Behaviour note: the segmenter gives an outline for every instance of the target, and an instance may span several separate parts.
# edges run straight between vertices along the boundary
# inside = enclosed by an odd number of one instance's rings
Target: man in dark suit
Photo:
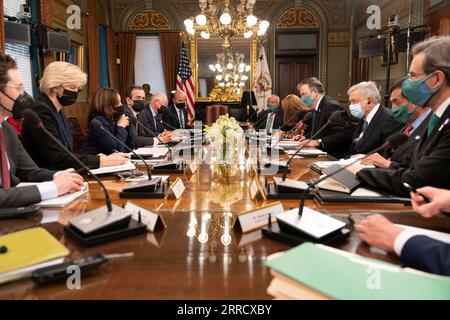
[[[262,111],[258,116],[256,121],[253,125],[253,128],[258,131],[263,129],[269,133],[273,130],[279,130],[283,125],[284,118],[283,120],[284,113],[283,115],[283,110],[280,105],[280,98],[276,95],[271,95],[267,100],[267,110]]]
[[[351,139],[353,135],[354,128],[351,124],[348,116],[339,102],[325,95],[325,90],[323,84],[316,78],[307,78],[300,83],[297,88],[301,98],[305,105],[312,110],[313,115],[310,123],[306,123],[309,129],[305,137],[309,138],[318,132],[328,121],[330,116],[336,111],[341,111],[339,119],[331,124],[314,140],[309,143],[308,146],[319,148],[338,158],[342,157],[346,154],[351,143]],[[308,141],[305,140],[299,144],[302,146]]]
[[[384,217],[379,215],[375,215],[368,218],[355,227],[361,239],[370,245],[382,248],[388,252],[395,252],[400,258],[404,265],[410,267],[424,271],[442,275],[450,276],[450,244],[436,240],[427,236],[421,235],[413,230],[407,230],[392,223]],[[425,218],[430,218],[438,215],[443,212],[450,212],[450,191],[428,187],[417,190],[422,194],[432,200],[431,203],[426,203],[422,197],[411,193],[413,207],[415,211]]]
[[[353,136],[353,141],[348,155],[365,154],[382,145],[388,137],[395,133],[399,132],[402,128],[402,124],[395,119],[391,111],[381,105],[381,96],[375,82],[362,82],[350,88],[348,92],[350,104],[349,108],[352,115],[359,120]]]
[[[431,117],[431,110],[428,108],[420,108],[410,103],[402,94],[402,86],[406,78],[402,78],[393,85],[390,91],[390,98],[392,105],[393,114],[395,119],[405,125],[401,132],[410,138],[405,143],[392,152],[390,157],[386,158],[378,153],[372,155],[362,161],[362,164],[367,165],[372,164],[379,168],[390,168],[395,169],[403,166],[407,168],[410,164],[411,156],[415,148],[422,137],[425,133],[428,127],[428,122]]]
[[[20,109],[23,95],[24,97],[23,85],[19,71],[15,62],[10,56],[0,53],[0,172],[0,208],[19,207],[37,203],[43,200],[51,199],[70,192],[82,190],[83,182],[83,178],[75,173],[73,169],[57,172],[39,168],[33,161],[25,150],[16,133],[12,127],[4,119],[13,115],[13,109]],[[43,182],[38,185],[18,188],[17,185],[21,182]]]
[[[153,134],[138,124],[137,120],[148,128],[149,128],[155,131],[152,125],[148,121],[145,114],[147,109],[145,99],[145,93],[143,88],[138,86],[131,86],[127,89],[126,98],[126,104],[124,107],[124,111],[129,119],[130,132],[133,145],[137,148],[156,145],[159,144],[159,140],[155,138]],[[161,139],[166,141],[170,140],[170,135],[166,135]]]
[[[434,39],[417,44],[413,51],[414,58],[411,65],[409,79],[403,84],[402,91],[408,101],[420,107],[430,107],[433,113],[428,124],[428,130],[420,141],[411,158],[411,163],[409,167],[402,167],[395,170],[385,169],[368,169],[360,170],[354,167],[348,169],[356,174],[364,183],[375,188],[398,194],[408,195],[409,191],[404,186],[405,182],[416,188],[427,186],[450,189],[450,106],[450,72],[449,68],[450,62],[450,36]]]
[[[143,136],[150,137],[155,140],[154,144],[158,144],[160,140],[156,139],[157,135],[163,142],[167,143],[171,141],[172,135],[170,131],[165,130],[163,125],[161,122],[161,116],[164,111],[168,102],[167,96],[160,92],[154,94],[150,100],[150,104],[145,107],[143,111],[139,113],[138,118],[140,122],[144,124],[147,128],[151,129],[152,132],[141,127],[139,127],[139,134]]]
[[[162,119],[165,130],[188,129],[192,129],[192,123],[189,117],[186,105],[187,98],[185,92],[178,90],[173,94],[173,99],[170,106],[163,112]]]

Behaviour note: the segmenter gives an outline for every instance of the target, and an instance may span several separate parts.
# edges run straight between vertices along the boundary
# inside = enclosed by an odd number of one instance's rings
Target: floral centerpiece
[[[228,115],[220,116],[219,119],[213,124],[205,128],[207,142],[209,145],[210,161],[214,171],[220,170],[219,173],[225,175],[232,176],[236,174],[240,164],[245,163],[245,137],[243,129],[240,126],[236,119],[232,118]]]

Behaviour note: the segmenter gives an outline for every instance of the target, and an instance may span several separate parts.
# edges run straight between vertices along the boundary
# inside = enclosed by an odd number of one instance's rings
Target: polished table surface
[[[250,199],[249,188],[250,180],[246,173],[226,187],[221,186],[212,176],[210,166],[202,165],[189,181],[185,192],[179,200],[162,199],[128,200],[119,198],[118,194],[124,183],[112,176],[102,178],[110,192],[114,204],[121,206],[128,201],[160,214],[167,225],[166,229],[129,238],[89,248],[83,248],[64,233],[63,225],[72,217],[104,205],[103,193],[95,182],[89,181],[90,190],[88,195],[59,211],[46,210],[23,219],[0,221],[0,235],[41,225],[59,239],[71,251],[70,258],[76,258],[91,253],[134,253],[133,257],[109,261],[93,274],[81,278],[81,290],[69,290],[64,282],[38,288],[30,279],[0,286],[0,299],[214,299],[271,299],[266,290],[272,278],[269,269],[264,266],[265,259],[271,254],[289,249],[289,245],[263,237],[260,230],[245,235],[235,229],[231,231],[232,243],[226,246],[221,243],[220,238],[223,231],[224,212],[232,212],[234,221],[236,215],[275,202]],[[357,204],[321,205],[315,200],[307,200],[307,206],[345,218],[350,212],[357,223],[368,213],[381,212],[394,222],[450,232],[450,219],[441,217],[424,220],[411,211],[411,207],[400,205]],[[397,257],[372,248],[361,242],[354,232],[349,238],[338,245],[340,249],[399,264]],[[211,214],[208,230],[209,240],[205,243],[200,243],[197,237],[188,237],[189,223],[196,218],[199,229],[204,214]],[[318,159],[296,159],[293,163],[290,178],[305,180],[317,177],[308,167],[309,163]],[[298,200],[282,200],[285,209],[298,207]],[[54,215],[58,221],[42,224]],[[172,182],[181,175],[171,175]]]

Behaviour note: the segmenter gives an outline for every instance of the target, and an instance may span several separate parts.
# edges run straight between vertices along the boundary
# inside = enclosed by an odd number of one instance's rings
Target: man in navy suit
[[[400,258],[403,264],[406,266],[432,273],[450,276],[450,244],[437,240],[414,231],[406,230],[392,223],[384,217],[380,215],[372,215],[355,227],[362,240],[370,245],[378,247],[390,252],[395,252]],[[438,215],[444,212],[450,212],[450,190],[439,189],[430,187],[425,187],[417,191],[430,199],[430,203],[425,202],[422,196],[411,194],[413,207],[415,211],[425,218],[430,218]]]
[[[186,105],[187,97],[183,91],[177,90],[174,95],[170,105],[167,109],[162,116],[163,124],[166,130],[187,129],[192,129],[192,124],[189,117]]]

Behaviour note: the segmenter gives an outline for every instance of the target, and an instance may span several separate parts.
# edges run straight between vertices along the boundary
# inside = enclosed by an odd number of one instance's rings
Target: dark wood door
[[[276,59],[276,68],[277,84],[276,91],[282,100],[289,94],[298,94],[297,89],[297,85],[304,79],[316,75],[316,56],[298,56],[296,57],[284,57]]]

